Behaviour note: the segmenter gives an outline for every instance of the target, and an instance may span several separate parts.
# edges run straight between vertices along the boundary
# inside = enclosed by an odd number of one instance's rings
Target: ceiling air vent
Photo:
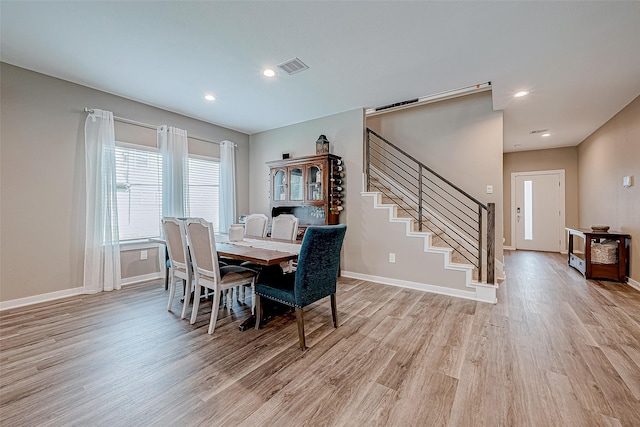
[[[310,68],[305,64],[297,57],[277,65],[281,69],[290,75]]]
[[[537,129],[539,130],[534,130],[530,131],[530,134],[538,134],[547,132],[550,129]]]

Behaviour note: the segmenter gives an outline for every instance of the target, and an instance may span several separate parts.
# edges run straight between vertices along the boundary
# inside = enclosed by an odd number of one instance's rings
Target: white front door
[[[558,252],[562,250],[562,238],[564,230],[564,217],[562,208],[564,197],[564,190],[561,186],[561,174],[556,171],[543,172],[515,173],[515,210],[512,214],[515,219],[515,245],[517,249]]]

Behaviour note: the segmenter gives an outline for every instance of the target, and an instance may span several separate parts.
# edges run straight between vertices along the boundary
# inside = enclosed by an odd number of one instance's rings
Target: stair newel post
[[[423,193],[422,189],[423,181],[423,172],[422,165],[418,162],[418,213],[419,231],[422,231],[423,227]]]
[[[478,203],[478,282],[482,282],[482,270],[483,272],[482,263],[482,232],[483,206]]]
[[[495,282],[494,274],[495,250],[495,203],[488,203],[487,206],[487,284],[494,284]]]
[[[366,159],[365,158],[366,185],[366,191],[369,192],[370,190],[371,185],[370,174],[370,140],[371,136],[370,131],[371,130],[367,129],[367,133],[365,149],[365,153]]]

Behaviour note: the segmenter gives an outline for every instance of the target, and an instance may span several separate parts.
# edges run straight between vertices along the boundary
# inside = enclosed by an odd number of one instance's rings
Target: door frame
[[[560,200],[560,211],[558,227],[558,238],[560,242],[559,249],[560,253],[566,253],[565,220],[566,209],[565,202],[566,195],[565,190],[565,169],[560,170],[529,171],[519,172],[511,172],[511,245],[515,251],[517,250],[516,227],[516,218],[514,213],[516,209],[516,177],[521,176],[550,175],[555,174],[559,175],[560,181],[560,191],[561,195]]]

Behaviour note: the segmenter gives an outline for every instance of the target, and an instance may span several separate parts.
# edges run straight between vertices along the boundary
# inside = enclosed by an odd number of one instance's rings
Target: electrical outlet
[[[391,263],[395,263],[396,261],[395,253],[389,253],[389,262]]]
[[[140,253],[140,260],[147,260],[148,256],[148,254],[147,250],[141,250]]]

